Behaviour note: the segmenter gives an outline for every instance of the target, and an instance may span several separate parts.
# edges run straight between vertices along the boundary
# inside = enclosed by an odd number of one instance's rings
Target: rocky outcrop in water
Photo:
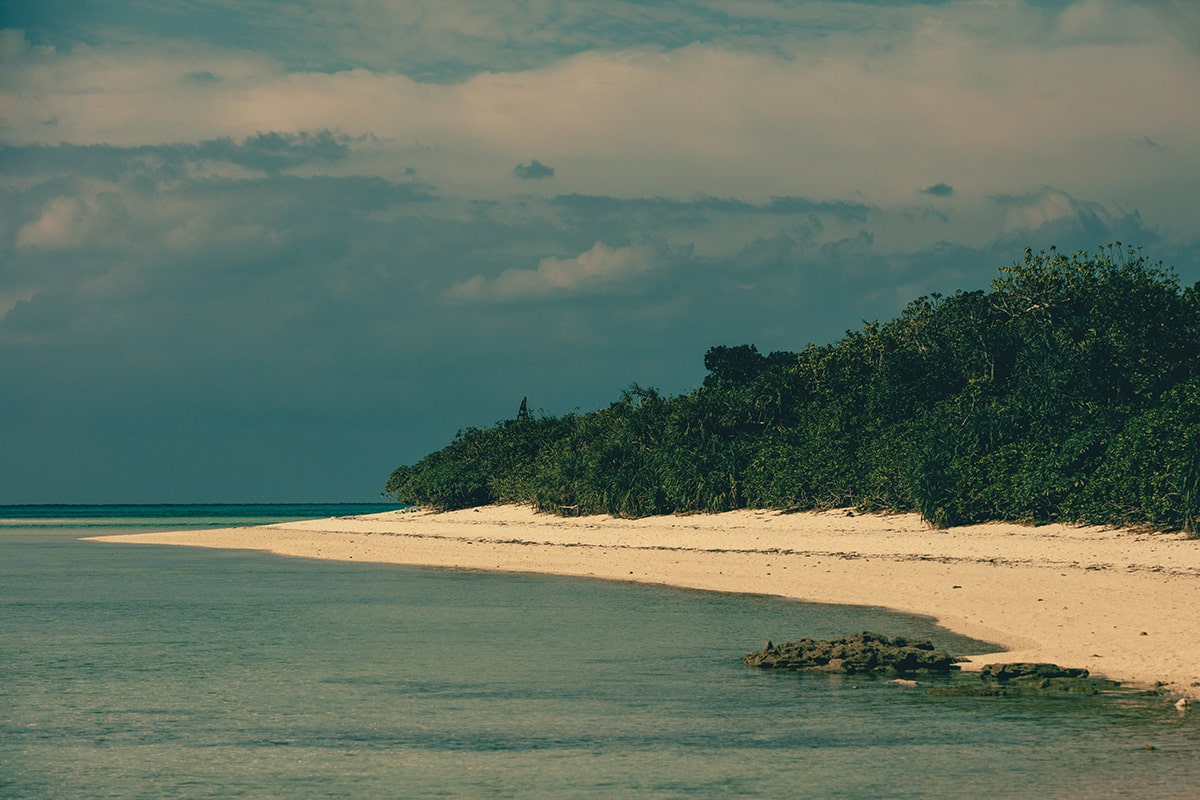
[[[865,632],[830,641],[807,638],[779,645],[768,642],[763,649],[743,656],[742,661],[747,665],[766,669],[849,674],[905,674],[937,672],[944,673],[957,669],[957,658],[937,649],[929,641],[915,641],[902,637],[889,638],[875,633]]]
[[[965,682],[947,686],[933,687],[927,690],[927,694],[939,696],[978,697],[1038,696],[1068,694],[1079,695],[1094,695],[1119,688],[1120,684],[1114,681],[1090,677],[1089,670],[1082,668],[1066,668],[1050,663],[1012,663],[986,665],[980,670],[978,682]]]

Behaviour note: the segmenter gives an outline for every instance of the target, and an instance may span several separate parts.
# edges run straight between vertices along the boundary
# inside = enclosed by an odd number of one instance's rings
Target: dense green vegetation
[[[832,344],[763,355],[752,345],[713,347],[703,358],[708,375],[696,390],[673,398],[634,385],[606,409],[561,417],[527,416],[461,432],[447,447],[392,473],[384,493],[400,501],[446,509],[498,502],[527,502],[544,511],[633,517],[687,511],[715,512],[746,507],[804,510],[851,506],[866,510],[915,511],[936,528],[989,520],[1140,525],[1197,533],[1200,522],[1200,284],[1182,290],[1174,273],[1117,244],[1093,254],[1026,251],[1023,261],[1002,269],[988,290],[921,297],[887,324],[870,323]]]

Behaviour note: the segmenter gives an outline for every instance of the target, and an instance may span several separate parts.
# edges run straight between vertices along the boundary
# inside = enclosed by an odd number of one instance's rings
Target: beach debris
[[[864,632],[829,641],[806,638],[780,645],[767,641],[765,649],[742,656],[743,664],[766,669],[848,674],[872,673],[885,674],[905,674],[927,672],[947,672],[958,669],[956,663],[959,659],[935,648],[931,642],[910,640],[904,637],[893,638],[869,632]]]

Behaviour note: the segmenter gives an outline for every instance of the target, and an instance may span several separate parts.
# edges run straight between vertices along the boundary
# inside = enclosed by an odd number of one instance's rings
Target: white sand
[[[606,517],[559,518],[516,506],[493,506],[441,514],[415,510],[244,528],[95,537],[101,541],[259,549],[290,556],[473,569],[547,573],[655,583],[722,591],[779,595],[800,600],[885,607],[933,617],[950,630],[1004,646],[1006,652],[973,657],[972,664],[1020,661],[1049,661],[1140,686],[1162,682],[1167,693],[1200,698],[1200,542],[1176,535],[1054,525],[1035,528],[999,523],[932,531],[915,515],[858,515],[846,511],[794,514],[760,511],[623,520]]]

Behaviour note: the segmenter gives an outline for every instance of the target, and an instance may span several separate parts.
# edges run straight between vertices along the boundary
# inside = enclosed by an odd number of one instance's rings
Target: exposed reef
[[[1091,677],[1088,670],[1083,668],[1066,668],[1050,663],[1011,663],[986,665],[980,670],[978,682],[966,682],[928,688],[927,694],[938,696],[977,697],[1039,696],[1068,694],[1075,695],[1094,695],[1121,688],[1117,681]]]
[[[915,641],[902,637],[891,638],[870,632],[864,632],[829,641],[806,638],[780,645],[767,642],[764,649],[743,656],[742,660],[746,665],[769,669],[829,673],[899,675],[921,673],[946,673],[958,669],[955,663],[961,659],[936,649],[929,641]]]
[[[915,641],[902,637],[889,638],[869,631],[829,641],[806,638],[780,645],[767,642],[763,649],[743,656],[742,661],[747,665],[765,669],[853,675],[887,675],[948,674],[958,670],[958,658],[936,648],[929,641]],[[952,697],[995,697],[1073,695],[1095,695],[1121,688],[1119,682],[1091,677],[1087,669],[1062,667],[1051,663],[1010,663],[985,665],[978,674],[978,681],[963,680],[926,689],[929,695]],[[916,681],[896,681],[908,685],[916,685]]]

